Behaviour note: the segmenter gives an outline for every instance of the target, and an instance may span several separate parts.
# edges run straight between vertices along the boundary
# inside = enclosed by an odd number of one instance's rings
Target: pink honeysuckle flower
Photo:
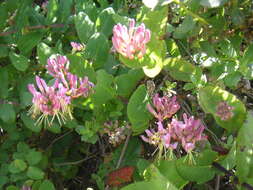
[[[154,108],[149,104],[147,105],[147,109],[160,121],[165,120],[163,119],[171,118],[180,108],[180,106],[176,99],[176,96],[170,98],[167,96],[159,97],[158,93],[157,95],[156,93],[155,96],[153,98],[153,104]]]
[[[152,144],[158,146],[161,144],[166,148],[171,150],[176,149],[176,148],[178,144],[177,142],[173,142],[172,136],[171,135],[168,130],[169,129],[164,129],[162,122],[158,121],[160,122],[157,122],[158,128],[158,130],[156,131],[152,129],[148,130],[149,129],[145,130],[145,132],[147,136],[141,135],[142,140],[150,144]]]
[[[59,78],[59,74],[61,73],[66,74],[68,71],[69,65],[69,61],[66,56],[58,55],[54,56],[51,56],[47,61],[46,70],[47,68],[48,73],[52,76],[56,78]]]
[[[23,185],[21,189],[22,190],[32,190],[31,187],[24,185]]]
[[[232,110],[234,110],[234,107],[228,105],[227,102],[223,101],[219,103],[216,108],[217,112],[216,110],[216,115],[218,115],[219,116],[221,120],[227,120],[233,117],[234,114],[233,114]]]
[[[94,86],[94,84],[89,81],[88,78],[89,77],[79,78],[77,76],[70,73],[67,73],[67,78],[69,90],[68,92],[72,98],[77,98],[81,96],[86,97],[90,94],[91,91]]]
[[[142,23],[140,26],[136,27],[135,24],[135,20],[130,18],[129,27],[128,29],[125,25],[118,24],[114,26],[113,30],[113,34],[112,41],[114,49],[119,53],[125,57],[129,59],[134,59],[135,56],[139,57],[137,58],[142,58],[146,52],[146,44],[150,41],[151,35],[150,29],[146,29],[144,24]]]
[[[36,82],[38,89],[38,91],[33,84],[29,84],[28,86],[28,90],[32,93],[33,97],[33,101],[32,99],[33,104],[31,108],[30,113],[31,114],[35,117],[40,114],[42,115],[38,119],[37,123],[41,123],[43,120],[49,124],[50,125],[56,116],[60,124],[62,119],[63,123],[66,119],[65,116],[68,115],[71,117],[70,106],[70,101],[71,101],[70,97],[66,95],[67,90],[56,78],[56,80],[53,86],[47,86],[46,82],[42,79],[40,77],[36,76]],[[48,116],[52,116],[52,119],[49,123]]]
[[[171,123],[168,128],[170,133],[172,136],[172,138],[179,142],[181,142],[182,146],[186,152],[191,152],[195,147],[195,143],[198,141],[206,140],[208,138],[203,133],[205,127],[204,126],[201,122],[200,120],[195,120],[193,116],[187,118],[187,116],[184,112],[183,117],[184,121],[177,121],[179,120],[173,118]]]
[[[84,50],[85,46],[83,44],[75,42],[71,42],[70,45],[71,43],[72,49],[73,52],[80,51]]]

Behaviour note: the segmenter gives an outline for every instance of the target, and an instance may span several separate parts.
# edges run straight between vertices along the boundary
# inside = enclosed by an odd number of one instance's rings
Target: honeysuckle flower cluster
[[[173,118],[171,122],[168,126],[168,131],[171,135],[174,140],[181,143],[181,144],[183,148],[186,152],[191,152],[195,147],[195,143],[199,141],[202,141],[207,139],[207,136],[204,135],[203,132],[205,128],[204,126],[199,119],[195,120],[193,116],[192,116],[188,118],[187,116],[188,115],[184,113],[183,116],[183,121],[177,121],[179,120]]]
[[[55,81],[52,86],[48,86],[45,81],[38,76],[35,77],[37,86],[36,88],[33,84],[28,84],[28,90],[33,94],[33,104],[29,112],[33,117],[40,115],[36,123],[40,123],[44,120],[46,124],[51,125],[55,117],[57,118],[60,124],[65,122],[67,118],[72,119],[71,108],[71,103],[72,99],[77,98],[81,96],[86,97],[92,92],[93,85],[88,79],[88,77],[80,78],[73,74],[69,72],[69,60],[65,56],[57,55],[48,59],[46,67],[47,71],[50,75],[54,77]],[[50,122],[48,116],[52,117]]]
[[[144,23],[142,23],[139,27],[135,26],[135,21],[134,19],[130,19],[129,24],[129,28],[127,28],[127,26],[120,24],[115,25],[113,29],[113,34],[112,41],[114,49],[119,53],[125,57],[129,59],[133,59],[137,56],[139,59],[143,57],[146,52],[146,44],[150,41],[151,35],[150,29],[146,29]]]
[[[165,129],[161,121],[158,121],[157,124],[158,128],[157,131],[153,130],[155,129],[145,130],[145,132],[147,136],[141,135],[142,140],[149,143],[150,144],[157,146],[159,146],[161,143],[165,148],[172,149],[176,149],[176,148],[178,144],[176,141],[173,141],[172,137],[168,130],[168,128]]]
[[[70,45],[71,43],[72,49],[73,52],[80,51],[84,50],[85,46],[83,44],[75,42],[71,42]]]
[[[23,185],[21,189],[22,190],[32,190],[31,187],[24,185]]]
[[[162,121],[168,118],[171,118],[180,108],[180,106],[176,99],[176,96],[174,96],[171,98],[167,96],[159,97],[159,94],[155,94],[153,98],[153,104],[155,108],[155,110],[149,103],[147,106],[148,110],[160,121]]]
[[[233,117],[233,113],[232,110],[234,110],[234,107],[228,105],[227,102],[223,101],[219,103],[216,108],[216,113],[221,119],[222,120],[227,120]]]
[[[153,145],[158,146],[162,145],[166,149],[172,150],[176,149],[178,145],[181,145],[184,150],[189,154],[195,147],[195,143],[199,141],[206,140],[207,138],[203,133],[205,128],[203,124],[202,124],[200,120],[196,119],[192,116],[188,118],[187,114],[183,113],[183,121],[178,121],[177,119],[173,118],[168,122],[167,127],[164,127],[164,123],[166,123],[165,119],[169,119],[180,109],[180,105],[176,100],[176,96],[170,98],[166,96],[160,97],[156,93],[153,98],[153,103],[154,109],[149,103],[146,108],[158,119],[157,126],[157,130],[149,129],[145,130],[146,136],[142,135],[141,138],[146,142]]]

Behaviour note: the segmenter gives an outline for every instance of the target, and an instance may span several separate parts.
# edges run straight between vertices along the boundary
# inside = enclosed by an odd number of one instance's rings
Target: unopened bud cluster
[[[139,58],[139,59],[143,57],[146,52],[146,44],[150,41],[151,35],[150,30],[146,29],[144,24],[142,23],[140,26],[136,27],[135,24],[135,20],[130,18],[129,27],[128,29],[125,25],[119,24],[115,25],[113,29],[113,34],[112,41],[114,49],[119,53],[125,57],[129,59],[134,59],[135,57]]]
[[[55,80],[54,84],[52,86],[48,86],[44,80],[38,76],[35,77],[37,86],[36,88],[33,84],[29,84],[28,87],[33,96],[33,104],[30,110],[30,114],[34,117],[40,115],[37,122],[40,123],[44,121],[49,125],[51,125],[55,117],[58,119],[59,123],[64,122],[68,118],[72,118],[71,109],[70,107],[72,99],[80,97],[87,97],[90,93],[94,85],[88,80],[88,77],[80,78],[73,74],[69,72],[69,60],[65,56],[57,55],[48,59],[46,67],[47,71]],[[52,117],[50,122],[48,116]]]
[[[106,122],[104,125],[104,131],[109,137],[109,143],[113,145],[114,146],[116,146],[120,144],[126,139],[127,133],[129,129],[129,126],[127,125],[119,126],[119,122],[117,120],[113,122]]]
[[[221,102],[217,105],[216,110],[217,110],[216,113],[221,119],[222,120],[227,120],[233,117],[233,112],[231,111],[235,108],[233,107],[228,105],[227,102],[223,101]]]

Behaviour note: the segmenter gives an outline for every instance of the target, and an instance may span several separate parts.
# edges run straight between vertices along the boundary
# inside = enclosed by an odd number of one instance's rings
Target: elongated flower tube
[[[184,112],[183,116],[183,120],[185,121],[177,121],[179,120],[173,118],[171,123],[168,128],[169,130],[169,132],[172,136],[172,138],[179,142],[181,142],[182,146],[187,153],[191,152],[195,147],[195,143],[198,141],[206,140],[208,138],[203,133],[205,127],[204,126],[201,122],[200,120],[195,120],[193,116],[192,116],[188,118],[186,114]]]
[[[80,78],[77,77],[77,76],[70,73],[67,73],[68,89],[68,94],[73,98],[77,98],[81,96],[86,97],[90,94],[91,91],[94,86],[88,79],[88,77]]]
[[[130,18],[129,27],[128,29],[125,25],[119,24],[115,25],[113,29],[113,34],[112,41],[114,49],[119,53],[125,57],[129,59],[133,59],[137,56],[139,59],[143,57],[146,52],[146,44],[150,41],[151,35],[150,29],[146,29],[144,24],[142,23],[140,26],[136,27],[135,24],[135,20]]]
[[[48,59],[47,62],[46,68],[49,74],[54,77],[57,78],[59,78],[59,74],[61,73],[66,74],[68,72],[69,62],[69,61],[66,56],[58,55],[54,56],[53,56]]]
[[[33,101],[32,99],[33,104],[30,110],[30,114],[31,114],[35,117],[41,114],[41,115],[38,120],[37,123],[41,123],[43,120],[48,124],[50,125],[56,116],[60,124],[62,120],[64,122],[66,118],[65,116],[68,115],[72,117],[69,106],[71,101],[70,97],[66,95],[67,90],[62,84],[58,82],[57,78],[53,86],[47,86],[46,82],[42,79],[40,77],[36,76],[36,78],[37,90],[33,84],[29,84],[28,86],[28,90],[32,93],[33,97]],[[49,122],[48,116],[52,116],[52,118],[51,122]]]
[[[217,112],[216,110],[216,115],[218,115],[221,119],[222,120],[227,120],[233,117],[233,112],[231,111],[235,108],[233,107],[228,105],[227,102],[223,101],[219,103],[216,108]]]
[[[162,122],[157,122],[158,127],[157,131],[153,130],[154,129],[146,130],[145,131],[145,132],[147,136],[141,135],[142,140],[150,144],[158,146],[162,144],[162,146],[168,149],[172,149],[170,150],[176,149],[178,143],[174,141],[174,143],[172,137],[172,136],[169,131],[169,130],[164,128]]]
[[[180,108],[180,106],[176,99],[176,96],[170,98],[167,96],[159,97],[158,93],[157,95],[156,93],[155,96],[153,98],[153,102],[154,108],[149,104],[147,105],[147,109],[160,121],[165,120],[163,119],[171,118]]]

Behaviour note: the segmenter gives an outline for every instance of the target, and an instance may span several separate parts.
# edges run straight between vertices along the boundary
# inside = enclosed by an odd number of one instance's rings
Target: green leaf
[[[190,32],[193,31],[196,24],[196,23],[191,16],[186,16],[184,20],[175,30],[173,34],[173,37],[177,39],[182,39],[188,37]]]
[[[50,47],[46,44],[42,42],[38,44],[37,48],[37,52],[40,64],[45,65],[47,64],[47,60],[51,55],[55,53],[51,47]]]
[[[145,75],[151,78],[153,78],[158,75],[161,71],[163,67],[163,63],[160,61],[158,61],[155,66],[152,67],[146,66],[143,67],[143,72],[144,70]]]
[[[96,84],[94,89],[95,93],[91,95],[92,100],[94,104],[99,105],[101,105],[112,99],[115,95],[115,90],[112,86],[114,82],[114,80],[113,76],[107,73],[103,70],[99,70],[98,72],[97,70],[97,84]]]
[[[1,188],[6,184],[8,183],[9,179],[6,175],[2,176],[1,174],[0,177],[0,188]]]
[[[140,13],[137,17],[138,21],[142,22],[145,24],[146,28],[150,29],[153,32],[151,33],[155,33],[159,36],[157,37],[164,35],[166,31],[167,18],[168,14],[168,6],[160,7],[160,8],[156,10],[151,10],[145,7],[144,6]]]
[[[4,98],[4,99],[8,97],[8,92],[9,88],[8,90],[9,80],[8,69],[5,67],[4,67],[0,69],[0,79],[1,83],[0,94],[0,98]]]
[[[136,134],[140,134],[141,133],[146,129],[148,128],[148,123],[151,118],[151,116],[148,111],[146,107],[146,106],[148,102],[148,97],[145,85],[140,85],[132,95],[129,101],[127,108],[127,114],[130,121],[132,125],[133,132]]]
[[[40,169],[36,167],[32,166],[29,166],[29,167],[26,174],[27,174],[27,175],[30,179],[39,180],[44,178],[44,172]]]
[[[136,137],[131,137],[129,141],[129,143],[126,149],[124,156],[121,163],[121,167],[126,166],[132,166],[137,164],[141,155],[142,147],[142,142]],[[123,142],[114,152],[113,157],[114,163],[118,163],[116,162],[118,161],[124,145],[124,143]]]
[[[215,119],[218,124],[222,127],[230,131],[236,131],[240,129],[246,117],[246,109],[244,105],[241,101],[236,98],[236,96],[224,90],[217,86],[211,86],[211,85],[203,88],[199,90],[198,99],[201,106],[206,113],[211,113]],[[227,120],[221,120],[219,116],[216,114],[217,110],[217,105],[223,101],[227,102],[228,105],[233,107],[234,109],[232,110],[233,114],[233,117]]]
[[[9,55],[11,61],[13,65],[17,70],[22,71],[26,71],[27,67],[28,69],[29,63],[29,59],[22,55],[21,54],[19,55],[13,52],[12,51]]]
[[[236,173],[241,183],[246,181],[248,177],[253,177],[252,168],[253,170],[253,146],[252,142],[253,130],[252,126],[253,124],[253,112],[251,111],[249,112],[248,113],[247,118],[243,125],[239,131],[236,141],[237,142],[236,151]]]
[[[42,127],[42,125],[35,125],[35,121],[28,116],[26,115],[28,114],[22,113],[21,114],[21,119],[24,123],[24,126],[31,130],[32,131],[36,133],[39,133],[41,131]]]
[[[213,44],[211,44],[207,41],[203,41],[199,42],[201,48],[208,56],[212,57],[216,57],[217,56],[214,48],[212,45]]]
[[[115,13],[113,9],[114,8],[108,7],[110,8],[107,8],[101,11],[96,21],[96,27],[98,31],[102,33],[106,36],[110,36],[112,33],[113,25],[114,27],[115,23],[113,17],[113,16]]]
[[[8,47],[3,47],[5,46],[1,47],[0,45],[0,58],[7,57],[9,55],[9,51]]]
[[[5,189],[8,190],[19,190],[19,188],[15,186],[11,185],[12,186],[9,186]]]
[[[9,104],[1,104],[0,107],[0,120],[1,118],[4,122],[9,123],[14,123],[16,118],[16,114],[14,110],[13,105]]]
[[[61,23],[66,23],[68,21],[68,17],[72,14],[71,13],[73,2],[73,0],[63,0],[65,1],[60,1],[59,10],[60,15],[59,15]]]
[[[91,37],[88,41],[86,49],[88,57],[94,60],[94,65],[93,65],[95,69],[102,68],[104,64],[107,60],[109,52],[110,49],[108,40],[107,39],[104,34],[100,33],[95,33],[95,34],[91,36]]]
[[[58,7],[59,5],[58,0],[49,0],[49,2],[47,6],[47,23],[50,24],[55,23],[57,20],[57,14],[59,7]]]
[[[166,69],[173,78],[180,81],[191,82],[191,76],[195,73],[197,72],[197,68],[193,65],[187,61],[184,60],[180,58],[167,58],[164,62],[165,69]]]
[[[185,162],[185,157],[182,157],[182,158],[176,161],[176,167],[179,174],[181,176],[186,180],[199,183],[203,183],[208,181],[212,179],[215,175],[215,171],[210,165],[206,166],[192,165],[188,164],[186,160]]]
[[[41,185],[40,184],[39,190],[55,190],[54,184],[50,181],[48,180],[44,180]]]
[[[29,164],[30,165],[34,165],[38,164],[41,160],[42,159],[42,155],[41,152],[36,151],[33,150],[29,151],[28,155],[27,153],[25,157]]]
[[[236,143],[234,143],[228,154],[222,158],[221,159],[223,160],[219,161],[219,162],[222,166],[228,170],[229,170],[233,169],[236,165]]]
[[[6,22],[8,19],[8,12],[7,7],[5,3],[1,3],[0,6],[0,31],[2,31],[6,25],[7,22]]]
[[[240,61],[240,66],[239,71],[246,77],[250,79],[253,79],[253,56],[252,58],[253,50],[253,44],[251,44],[245,51],[243,56],[241,60]]]
[[[20,50],[21,54],[26,55],[28,55],[35,46],[39,43],[43,36],[43,33],[41,32],[32,32],[28,33],[20,37],[17,43],[18,49]]]
[[[82,56],[78,55],[74,55],[70,54],[72,55],[67,55],[67,57],[69,60],[71,64],[70,65],[70,72],[77,75],[77,76],[82,77],[87,76],[89,80],[90,81],[94,83],[96,82],[96,73],[93,68],[91,63],[84,59]]]
[[[53,122],[52,125],[48,126],[45,126],[46,129],[51,132],[57,134],[61,133],[61,125],[56,122]]]
[[[127,186],[122,188],[121,190],[144,190],[142,189],[149,190],[179,190],[176,187],[169,183],[162,180],[153,180],[146,182],[147,181],[133,183]]]
[[[157,167],[160,173],[169,181],[179,189],[181,189],[189,182],[186,179],[182,178],[178,172],[176,166],[176,161],[170,161],[162,160],[164,161],[160,161],[159,165]]]
[[[127,97],[125,98],[129,97],[132,92],[135,88],[138,82],[144,77],[144,73],[139,69],[131,69],[128,73],[120,75],[115,78],[115,82],[117,86],[117,92],[120,96]]]
[[[9,166],[9,170],[10,172],[16,174],[14,173],[19,173],[23,171],[27,168],[27,164],[22,160],[21,159],[17,159],[12,162],[11,163]]]
[[[86,44],[94,32],[94,23],[92,22],[87,14],[83,12],[79,12],[75,17],[74,19],[75,21],[75,25],[78,36],[81,41],[82,42]]]

